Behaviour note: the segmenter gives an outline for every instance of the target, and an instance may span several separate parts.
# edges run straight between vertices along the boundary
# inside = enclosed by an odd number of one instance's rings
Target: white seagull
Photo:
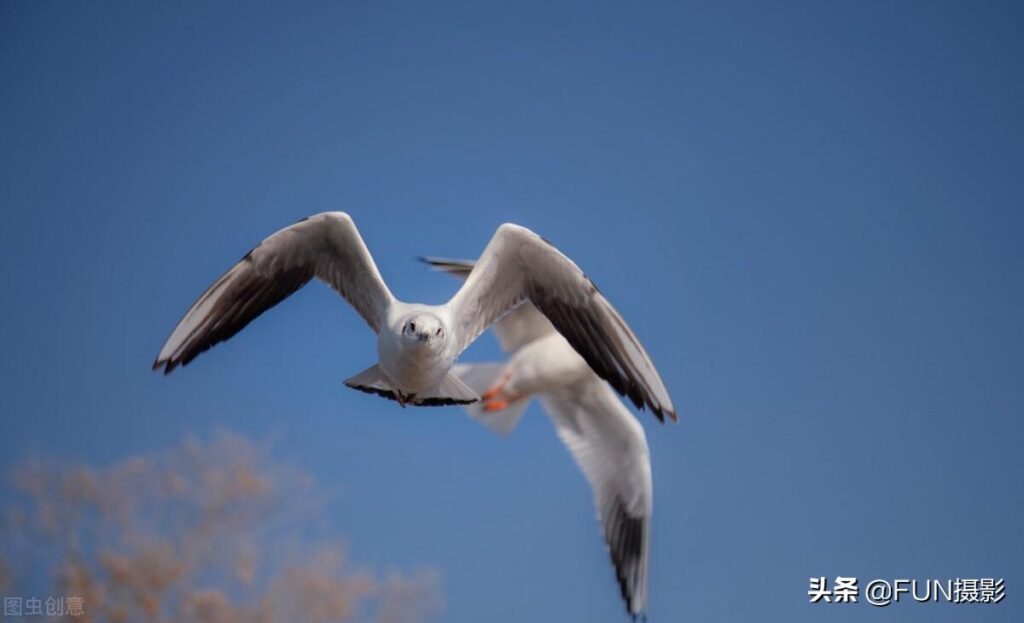
[[[635,617],[642,615],[646,604],[649,539],[653,494],[649,451],[643,428],[605,382],[600,379],[547,319],[531,303],[524,303],[496,322],[492,327],[503,350],[511,356],[506,363],[456,364],[452,371],[473,390],[482,394],[482,402],[465,407],[469,414],[500,434],[507,434],[514,428],[533,397],[538,397],[554,424],[557,433],[586,477],[593,491],[598,516],[628,612]],[[474,265],[472,261],[422,258],[434,268],[464,278],[470,275]]]
[[[457,357],[490,325],[524,301],[531,301],[600,376],[639,407],[647,407],[660,419],[676,416],[671,400],[651,360],[625,321],[576,265],[553,246],[529,230],[511,223],[500,226],[483,252],[478,263],[456,295],[445,304],[436,306],[401,302],[390,293],[351,218],[343,212],[328,212],[309,217],[268,237],[209,287],[183,316],[160,351],[152,368],[168,373],[237,333],[254,319],[316,277],[331,286],[354,307],[378,337],[378,363],[345,381],[348,386],[407,404],[420,405],[470,404],[480,397],[450,372]]]

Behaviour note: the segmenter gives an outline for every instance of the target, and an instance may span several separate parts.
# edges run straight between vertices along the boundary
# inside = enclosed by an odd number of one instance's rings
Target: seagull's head
[[[410,316],[405,319],[402,331],[403,338],[423,345],[434,345],[442,342],[445,335],[445,329],[440,319],[434,314],[422,312]]]

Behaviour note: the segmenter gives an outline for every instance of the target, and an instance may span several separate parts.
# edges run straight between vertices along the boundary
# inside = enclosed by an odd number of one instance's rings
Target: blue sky
[[[196,295],[263,236],[310,213],[341,208],[352,214],[396,295],[408,300],[443,301],[458,285],[412,261],[419,254],[474,257],[502,221],[520,222],[542,234],[582,265],[645,341],[680,409],[680,424],[667,427],[640,413],[652,449],[655,489],[649,613],[652,621],[796,620],[1021,620],[1023,383],[1024,39],[1024,12],[1010,2],[566,3],[180,3],[20,1],[0,3],[0,281],[1,467],[40,452],[102,463],[226,427],[275,444],[275,454],[339,488],[328,519],[349,538],[354,559],[377,568],[433,566],[442,573],[447,621],[625,620],[583,481],[536,406],[511,438],[497,439],[453,409],[409,409],[343,388],[341,381],[375,362],[374,338],[326,287],[312,286],[168,379],[148,371],[161,342]],[[807,604],[808,576],[1005,577],[1008,597],[998,606],[824,606]],[[487,337],[465,359],[488,361],[500,353]]]

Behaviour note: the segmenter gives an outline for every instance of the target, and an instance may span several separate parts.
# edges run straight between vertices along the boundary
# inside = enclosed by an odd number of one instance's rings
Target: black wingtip
[[[170,360],[171,359],[162,360],[158,358],[152,365],[152,371],[159,371],[165,376],[169,375],[174,369],[180,365],[182,365],[181,362]]]
[[[640,411],[649,411],[657,418],[660,423],[665,424],[667,414],[667,419],[674,423],[678,423],[678,417],[674,408],[666,408],[660,405],[656,405],[646,399],[646,397],[638,392],[634,392],[631,388],[628,392],[623,392]]]
[[[420,256],[416,259],[426,264],[433,270],[461,276],[470,273],[475,265],[475,261],[462,259],[444,258],[432,256]]]
[[[418,256],[417,259],[422,262],[432,266],[443,267],[466,267],[475,264],[472,260],[432,256]]]
[[[666,409],[662,407],[653,408],[647,407],[642,407],[640,409],[649,408],[661,424],[665,424],[667,422],[678,423],[678,417],[674,409]]]
[[[435,271],[441,272],[445,272],[445,267],[451,264],[449,260],[433,256],[416,256],[418,261],[426,265]]]
[[[639,411],[649,411],[660,423],[664,424],[665,420],[664,413],[660,407],[652,406],[641,398],[639,399],[629,394],[630,399]]]

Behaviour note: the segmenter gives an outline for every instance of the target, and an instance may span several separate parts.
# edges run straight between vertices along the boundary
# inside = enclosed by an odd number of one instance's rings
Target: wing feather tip
[[[171,362],[165,359],[158,358],[153,362],[151,370],[154,371],[160,371],[163,367],[162,373],[165,375],[169,374],[170,370],[172,369]]]
[[[152,365],[151,371],[161,372],[164,376],[168,375],[178,367],[186,364],[187,362],[179,358],[158,356]]]
[[[678,417],[674,407],[665,407],[659,406],[651,409],[653,413],[662,424],[666,423],[666,420],[676,423],[678,422]]]
[[[469,260],[437,257],[435,256],[418,256],[418,260],[423,263],[428,265],[429,269],[436,272],[447,273],[452,275],[465,277],[471,272],[475,265],[475,261]]]

